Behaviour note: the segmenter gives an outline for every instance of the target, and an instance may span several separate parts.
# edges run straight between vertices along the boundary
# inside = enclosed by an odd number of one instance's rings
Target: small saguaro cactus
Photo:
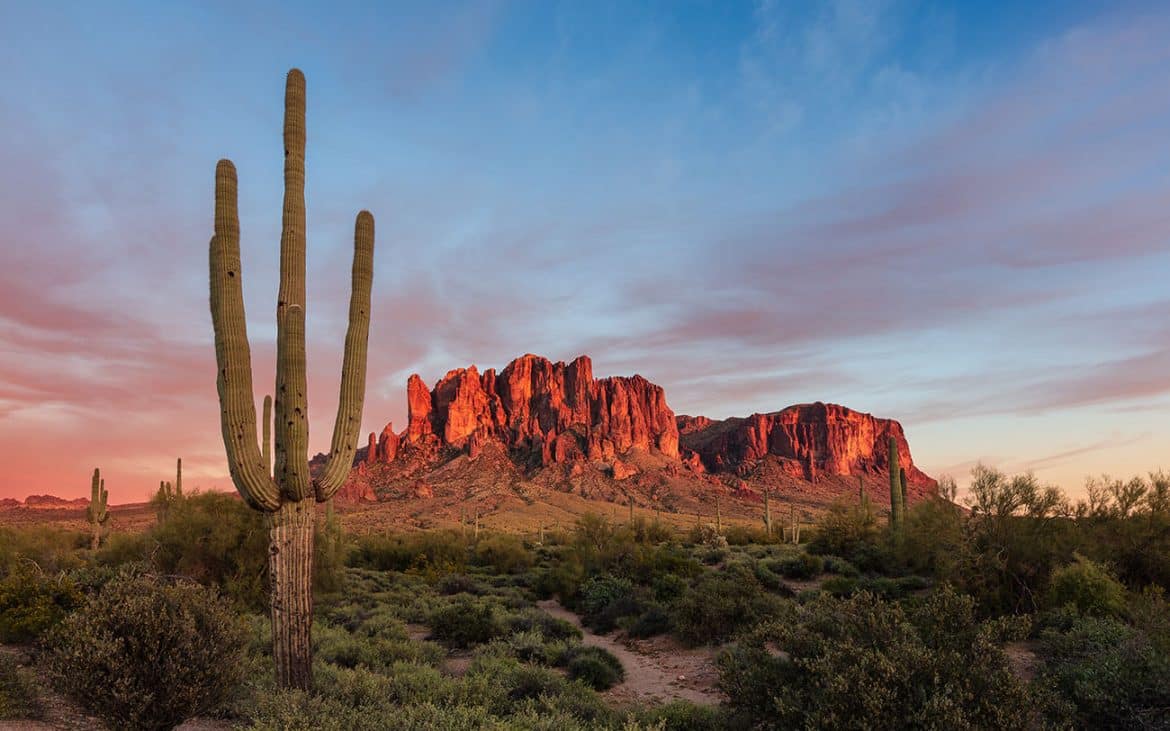
[[[771,537],[772,533],[772,521],[769,501],[770,491],[766,486],[763,490],[763,507],[764,511],[763,520],[767,536]]]
[[[902,511],[902,518],[904,523],[909,507],[908,488],[907,474],[905,468],[899,468],[900,496]]]
[[[177,457],[176,470],[176,478],[174,484],[174,497],[178,499],[183,497],[182,488],[182,459]]]
[[[104,480],[100,476],[100,469],[95,467],[92,478],[90,503],[87,509],[87,516],[92,530],[91,543],[91,549],[97,550],[101,543],[103,528],[109,520],[108,507],[108,494],[104,486]]]
[[[274,416],[273,469],[269,471],[267,454],[257,445],[254,391],[242,287],[236,166],[228,159],[219,160],[215,173],[215,231],[210,243],[210,307],[214,330],[222,433],[232,480],[247,505],[266,514],[269,536],[268,560],[274,662],[279,687],[309,690],[311,683],[312,574],[315,503],[328,501],[342,485],[353,463],[361,420],[365,387],[374,241],[374,219],[368,211],[358,213],[355,224],[351,298],[342,369],[339,402],[327,465],[317,477],[311,476],[308,461],[308,424],[305,337],[305,269],[306,247],[305,180],[305,78],[299,70],[292,69],[286,80],[284,126],[284,197],[280,251],[280,281],[276,307],[277,347]]]
[[[896,532],[901,529],[904,506],[899,452],[896,438],[890,434],[888,441],[889,454],[888,461],[890,488],[891,513],[890,522],[891,528]]]

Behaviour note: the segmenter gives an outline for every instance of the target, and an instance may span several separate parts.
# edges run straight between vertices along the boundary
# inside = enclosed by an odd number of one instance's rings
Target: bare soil
[[[677,700],[684,700],[703,705],[716,705],[725,699],[716,686],[718,676],[714,659],[719,648],[687,648],[671,638],[657,637],[643,640],[597,635],[582,625],[577,615],[565,608],[556,600],[538,601],[538,607],[553,616],[570,622],[582,630],[584,644],[607,650],[619,660],[625,670],[626,680],[602,694],[618,706],[639,703],[661,704]]]

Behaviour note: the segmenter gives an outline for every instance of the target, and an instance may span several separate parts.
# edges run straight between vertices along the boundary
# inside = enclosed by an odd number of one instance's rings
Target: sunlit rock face
[[[450,371],[428,392],[420,378],[412,376],[408,382],[409,425],[403,438],[408,445],[421,446],[436,436],[441,445],[468,449],[478,454],[485,442],[495,439],[510,450],[527,452],[545,465],[585,459],[605,460],[634,448],[658,452],[669,457],[678,457],[678,429],[662,388],[639,376],[594,379],[591,360],[584,355],[567,364],[528,354],[513,361],[497,374],[493,368],[480,375],[475,366]]]
[[[814,480],[819,475],[851,475],[879,473],[888,471],[888,439],[892,435],[897,443],[901,467],[906,468],[909,485],[924,489],[936,487],[935,481],[915,467],[900,423],[891,419],[882,419],[838,405],[818,403],[791,406],[777,412],[713,421],[700,417],[679,416],[678,420],[682,446],[698,455],[706,469],[713,471],[732,470],[770,455],[786,460],[787,468],[796,476]]]

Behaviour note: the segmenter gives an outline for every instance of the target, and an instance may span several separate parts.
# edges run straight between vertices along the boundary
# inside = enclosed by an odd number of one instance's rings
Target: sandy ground
[[[577,615],[566,609],[555,600],[547,600],[537,603],[541,609],[553,616],[571,622],[583,632],[583,643],[609,651],[623,664],[627,680],[602,694],[616,704],[643,703],[658,704],[678,700],[685,700],[704,705],[719,704],[724,698],[715,686],[717,674],[714,658],[718,650],[714,648],[689,649],[669,638],[657,637],[644,640],[618,640],[617,636],[597,635],[582,625]]]

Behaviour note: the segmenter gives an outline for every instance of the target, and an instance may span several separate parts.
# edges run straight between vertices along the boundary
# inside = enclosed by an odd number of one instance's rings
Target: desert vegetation
[[[0,715],[35,719],[62,696],[111,728],[171,728],[190,717],[237,728],[1166,728],[1170,717],[1170,611],[1165,594],[1170,576],[1170,481],[1162,474],[1126,481],[1093,479],[1085,502],[1076,504],[1027,475],[1010,476],[979,467],[965,507],[941,498],[907,506],[898,531],[860,495],[833,504],[797,545],[755,528],[701,525],[683,532],[643,518],[620,522],[590,514],[563,530],[524,535],[485,530],[355,534],[343,530],[344,512],[314,523],[313,689],[282,688],[273,668],[265,517],[230,495],[194,493],[170,503],[166,519],[144,533],[115,533],[96,551],[86,535],[41,527],[5,528],[0,536]],[[665,694],[638,693],[653,662],[691,653],[710,673],[698,685],[672,682]]]

